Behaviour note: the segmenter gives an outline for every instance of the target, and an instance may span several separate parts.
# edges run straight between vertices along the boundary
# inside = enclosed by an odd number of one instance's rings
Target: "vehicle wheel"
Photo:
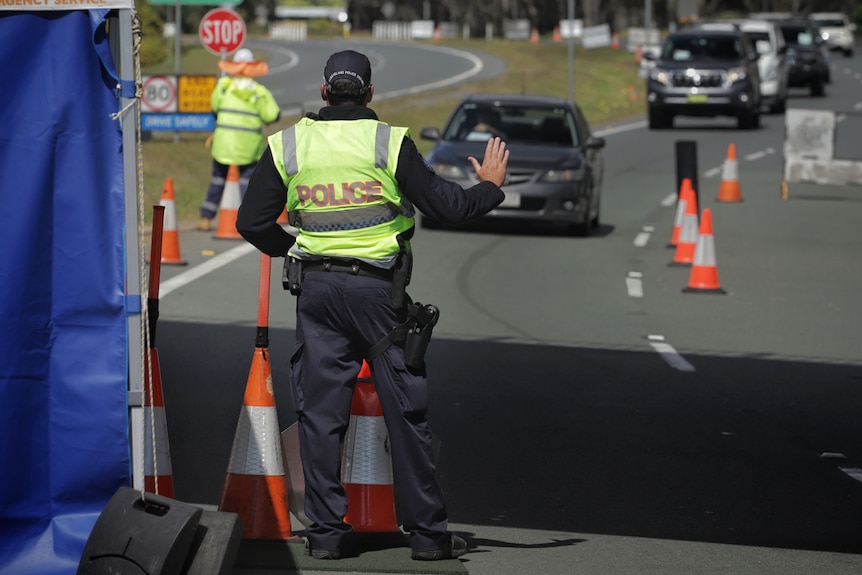
[[[661,110],[651,108],[649,111],[648,123],[650,129],[665,129],[672,126],[672,117]]]
[[[420,224],[422,228],[426,229],[430,229],[434,230],[442,228],[442,224],[437,220],[428,217],[424,215],[421,215],[420,220]]]
[[[811,96],[816,97],[821,97],[825,95],[825,91],[823,83],[820,81],[816,81],[818,82],[813,83],[810,88],[810,92]]]
[[[848,58],[852,57],[854,53],[854,52],[853,48],[849,48],[845,50],[844,51],[844,56]]]

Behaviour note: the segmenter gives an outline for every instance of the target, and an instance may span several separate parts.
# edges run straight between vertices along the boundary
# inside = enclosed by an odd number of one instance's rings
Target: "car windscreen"
[[[507,105],[491,106],[469,103],[459,108],[452,117],[443,134],[443,139],[458,141],[486,141],[497,134],[508,142],[569,147],[579,145],[573,118],[571,112],[567,108],[523,105]]]
[[[823,19],[817,18],[813,20],[821,27],[833,27],[840,28],[848,26],[843,19],[837,18]]]
[[[720,36],[696,36],[687,35],[668,38],[662,48],[661,60],[674,61],[734,60],[742,59],[745,51],[740,38],[734,35]]]
[[[814,36],[812,31],[809,27],[802,25],[782,25],[781,28],[785,43],[803,46],[810,46],[814,45]]]
[[[769,33],[765,31],[745,31],[744,33],[749,40],[750,43],[755,46],[759,54],[767,54],[771,52],[772,48]]]

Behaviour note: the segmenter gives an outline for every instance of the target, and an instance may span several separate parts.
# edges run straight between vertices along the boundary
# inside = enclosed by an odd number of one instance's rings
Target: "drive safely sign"
[[[208,12],[201,21],[199,29],[199,37],[204,48],[215,55],[224,56],[239,49],[244,42],[246,34],[246,25],[241,16],[232,10],[225,8],[218,8]]]

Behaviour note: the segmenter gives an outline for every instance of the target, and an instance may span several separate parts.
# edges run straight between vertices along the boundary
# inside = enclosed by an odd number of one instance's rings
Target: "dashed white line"
[[[667,196],[660,202],[663,207],[669,207],[675,205],[677,201],[678,193],[672,193]]]
[[[862,469],[855,467],[839,467],[839,469],[850,477],[858,481],[862,482]]]
[[[651,347],[672,367],[680,371],[695,371],[695,367],[683,357],[669,344],[664,341],[664,337],[660,335],[649,335],[647,338],[650,342]]]
[[[631,297],[639,298],[643,297],[642,278],[642,274],[639,272],[630,272],[626,278],[626,282],[628,294]]]
[[[638,234],[633,242],[636,247],[644,247],[648,242],[651,235],[654,231],[654,227],[650,226],[644,226],[643,231]]]

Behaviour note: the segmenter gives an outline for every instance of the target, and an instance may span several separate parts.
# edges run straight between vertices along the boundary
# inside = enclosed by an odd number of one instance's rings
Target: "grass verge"
[[[391,124],[409,127],[422,153],[429,151],[432,143],[418,138],[419,131],[426,126],[442,127],[458,102],[467,94],[488,92],[541,94],[566,97],[569,88],[568,47],[563,43],[542,42],[538,43],[475,40],[439,42],[448,47],[483,51],[501,59],[507,63],[507,72],[495,78],[431,92],[419,96],[375,102],[372,107],[381,119]],[[174,184],[177,219],[185,222],[197,219],[199,206],[203,199],[209,182],[211,159],[205,143],[209,133],[182,132],[175,133],[157,133],[143,144],[144,180],[147,211],[159,203],[165,181],[170,178]],[[577,47],[574,58],[574,96],[593,127],[641,115],[644,109],[643,80],[638,77],[638,68],[633,54],[622,50],[608,49],[584,50]],[[199,47],[188,47],[183,54],[183,69],[185,73],[214,73],[213,57]],[[281,119],[277,124],[267,127],[266,133],[271,134],[297,121],[295,117]],[[156,67],[144,70],[144,74],[168,72]]]

